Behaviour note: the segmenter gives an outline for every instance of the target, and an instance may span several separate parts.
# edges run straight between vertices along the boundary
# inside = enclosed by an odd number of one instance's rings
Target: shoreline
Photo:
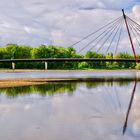
[[[9,88],[13,87],[26,86],[37,85],[46,84],[52,82],[92,82],[90,81],[95,82],[115,82],[126,81],[133,82],[131,81],[136,81],[136,79],[134,78],[119,78],[121,77],[117,78],[112,78],[114,77],[106,78],[98,78],[94,77],[96,78],[27,78],[11,79],[4,79],[0,80],[0,88]],[[137,79],[137,81],[140,81],[140,79]]]
[[[93,70],[95,69],[83,70],[45,70],[31,69],[19,69],[11,70],[13,69],[8,69],[6,70],[0,70],[0,72],[140,72],[140,70],[132,69],[128,70],[130,69],[125,69],[111,70],[100,69],[102,70],[98,69]]]
[[[63,78],[10,78],[0,79],[0,88],[5,88],[16,87],[23,86],[38,85],[45,84],[49,82],[55,82],[78,81],[82,82],[83,81],[91,80],[95,82],[96,81],[118,81],[125,80],[134,81],[135,78],[131,77],[114,77],[116,76],[108,77],[95,77],[97,76],[90,78],[72,78],[65,77]],[[84,72],[107,73],[111,73],[115,72],[118,73],[125,72],[129,73],[134,72],[140,72],[140,70],[0,70],[0,73],[16,73],[25,72],[26,73],[31,72],[58,72],[62,73],[69,72]],[[140,80],[140,77],[136,77],[137,80]]]
[[[78,81],[78,79],[76,78],[21,78],[17,79],[0,79],[0,88],[7,88],[14,87],[25,86],[38,85],[45,84],[51,82],[57,82],[72,81]]]

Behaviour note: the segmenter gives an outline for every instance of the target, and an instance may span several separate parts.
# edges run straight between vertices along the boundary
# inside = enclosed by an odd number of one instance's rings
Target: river
[[[75,82],[57,82],[49,83],[42,85],[7,88],[0,89],[0,139],[3,140],[98,140],[105,140],[103,139],[112,140],[139,140],[140,138],[140,82],[134,78],[132,81],[104,81],[97,82],[93,81]],[[3,73],[1,78],[33,77],[35,78],[39,77],[43,77],[43,73],[41,74],[33,74],[33,75],[25,73],[24,74],[18,73]],[[61,74],[55,73],[57,74],[52,73],[45,76],[61,76]],[[127,74],[128,77],[134,75],[134,73],[125,73],[124,78]],[[80,73],[79,76],[83,75],[86,77],[83,73]],[[66,77],[66,74],[62,75]]]

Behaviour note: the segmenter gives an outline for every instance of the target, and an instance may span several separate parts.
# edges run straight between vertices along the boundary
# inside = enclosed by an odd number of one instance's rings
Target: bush
[[[78,64],[78,68],[81,69],[89,68],[89,64],[86,62],[81,62]]]
[[[135,68],[138,70],[140,70],[140,63],[136,64]]]

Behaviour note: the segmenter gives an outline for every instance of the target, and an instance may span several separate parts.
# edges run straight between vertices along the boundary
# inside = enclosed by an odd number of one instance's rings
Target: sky
[[[122,15],[121,10],[122,8],[125,9],[126,13],[130,15],[134,19],[138,22],[140,21],[140,0],[73,0],[75,1],[69,0],[12,0],[1,0],[0,5],[0,45],[1,47],[9,43],[15,43],[25,45],[29,45],[35,47],[41,44],[50,45],[55,45],[67,47],[71,45],[82,38],[88,34],[92,31],[97,30],[97,29],[110,21],[115,19]],[[123,42],[128,42],[127,39],[124,39]]]

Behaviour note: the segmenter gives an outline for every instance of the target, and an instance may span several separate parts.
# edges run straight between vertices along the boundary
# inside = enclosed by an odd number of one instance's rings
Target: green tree
[[[98,69],[105,68],[105,62],[89,62],[89,66],[90,68],[94,68]],[[85,54],[85,58],[105,58],[105,55],[96,53],[97,52],[88,52]]]
[[[135,68],[135,61],[134,63],[132,62],[119,62],[119,68],[128,69],[129,68],[130,69]],[[126,52],[124,53],[120,53],[115,57],[120,58],[129,59],[133,58],[133,55],[131,55]]]
[[[118,62],[106,62],[106,68],[109,69],[119,69],[119,66]],[[107,54],[106,57],[106,59],[110,59],[117,58],[116,56],[113,56],[113,54]]]
[[[31,52],[32,48],[28,46],[19,46],[16,44],[9,44],[5,46],[6,53],[7,55],[7,59],[25,59],[29,58],[30,60],[31,56]],[[27,63],[23,62],[22,63],[18,63],[16,64],[16,68],[32,68],[32,67],[31,63]]]
[[[78,64],[78,68],[81,69],[88,69],[89,68],[89,64],[86,62],[81,62]]]

